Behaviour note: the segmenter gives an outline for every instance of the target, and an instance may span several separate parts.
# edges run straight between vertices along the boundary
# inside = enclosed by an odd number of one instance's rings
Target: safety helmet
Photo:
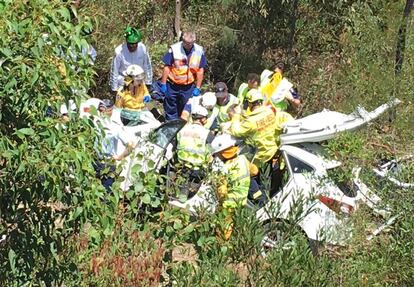
[[[200,105],[194,105],[191,110],[191,114],[193,118],[201,118],[206,117],[208,116],[208,112],[206,108]]]
[[[124,73],[125,79],[125,81],[129,83],[132,79],[143,80],[144,80],[145,76],[144,70],[138,65],[130,65],[126,70]]]
[[[262,100],[263,102],[264,98],[262,94],[259,90],[255,89],[250,89],[252,90],[248,91],[247,96],[246,94],[247,101],[251,103],[261,100]]]
[[[205,93],[204,93],[201,99],[201,103],[203,107],[204,107],[207,109],[211,109],[216,105],[217,99],[214,92],[207,92]]]
[[[216,136],[212,142],[211,145],[212,154],[215,154],[233,146],[235,146],[237,143],[237,139],[232,136],[228,134],[223,134]]]
[[[139,29],[138,29],[131,27],[127,27],[124,33],[125,39],[126,37],[126,42],[130,44],[135,44],[141,41],[142,39],[142,35]]]
[[[77,111],[77,107],[75,103],[71,98],[68,102],[68,105],[65,103],[60,106],[60,113],[61,115],[65,115],[69,113],[70,112],[75,112]]]
[[[270,79],[270,76],[274,73],[271,71],[266,69],[261,73],[260,77],[261,83],[264,83],[268,80],[266,79]]]

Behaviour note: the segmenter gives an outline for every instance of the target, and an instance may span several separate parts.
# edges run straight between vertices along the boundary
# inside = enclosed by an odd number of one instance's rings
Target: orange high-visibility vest
[[[189,57],[186,54],[182,45],[182,42],[179,42],[171,46],[174,62],[170,70],[169,79],[173,82],[180,85],[185,85],[192,84],[195,80],[195,76],[199,69],[200,64],[203,53],[203,48],[195,43],[193,49],[193,51]]]

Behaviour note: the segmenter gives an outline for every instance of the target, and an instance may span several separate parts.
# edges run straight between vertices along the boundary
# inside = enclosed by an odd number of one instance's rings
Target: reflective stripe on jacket
[[[234,115],[231,126],[229,130],[232,135],[238,137],[245,138],[247,143],[257,147],[257,152],[254,159],[254,163],[259,166],[262,163],[269,161],[275,154],[278,148],[277,144],[276,133],[277,128],[275,115],[269,107],[265,106],[262,106],[251,112],[247,112],[242,115]]]
[[[225,162],[225,166],[228,172],[226,177],[227,185],[227,193],[223,202],[223,207],[227,209],[230,208],[235,208],[239,206],[244,206],[247,202],[247,198],[250,185],[250,163],[244,155],[240,155],[233,159],[229,160]]]
[[[229,108],[234,105],[238,105],[239,103],[239,99],[233,95],[229,93],[229,100],[227,104],[223,106],[220,106],[216,104],[214,108],[213,109],[212,114],[209,119],[211,121],[215,121],[213,120],[217,119],[217,124],[219,125],[225,122],[231,121],[230,120],[230,118],[228,114]]]
[[[237,96],[238,98],[240,103],[243,104],[244,100],[246,99],[247,93],[249,90],[248,84],[246,83],[242,83],[239,88],[238,90],[238,94]]]
[[[184,127],[177,135],[177,156],[180,162],[181,162],[195,168],[200,167],[208,162],[209,153],[206,142],[210,131],[206,128],[199,124],[188,123]]]
[[[187,56],[182,45],[182,42],[178,42],[171,46],[174,61],[173,65],[170,70],[169,79],[173,82],[180,85],[187,85],[193,83],[195,80],[195,76],[199,69],[200,64],[203,53],[203,49],[200,45],[194,44],[193,49],[191,55]]]

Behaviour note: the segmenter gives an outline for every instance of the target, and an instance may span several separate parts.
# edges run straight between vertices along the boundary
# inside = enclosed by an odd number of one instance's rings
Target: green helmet
[[[126,42],[130,44],[135,44],[141,41],[142,39],[142,35],[139,29],[134,28],[130,27],[127,27],[124,34],[126,39]]]

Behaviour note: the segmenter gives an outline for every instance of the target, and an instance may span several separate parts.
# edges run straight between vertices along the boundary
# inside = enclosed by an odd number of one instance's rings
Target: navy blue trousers
[[[167,93],[165,96],[163,106],[164,104],[165,117],[166,121],[169,121],[180,118],[182,112],[187,101],[191,98],[193,90],[194,90],[195,86],[194,84],[184,85],[178,85],[167,81]]]

